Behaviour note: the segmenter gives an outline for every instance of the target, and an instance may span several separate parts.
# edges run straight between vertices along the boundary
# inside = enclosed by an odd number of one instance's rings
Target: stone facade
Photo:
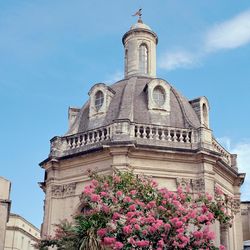
[[[81,210],[79,197],[85,184],[89,181],[87,173],[88,169],[98,170],[100,174],[112,173],[115,168],[122,171],[133,168],[135,173],[143,173],[151,176],[162,186],[166,186],[169,190],[176,191],[178,185],[185,187],[190,185],[190,191],[194,194],[208,192],[213,195],[216,186],[221,188],[227,195],[233,197],[228,209],[235,215],[232,229],[218,223],[212,226],[216,234],[216,244],[224,243],[228,250],[242,250],[243,242],[241,216],[239,212],[240,187],[244,180],[244,174],[239,174],[236,165],[236,157],[223,148],[215,139],[209,125],[209,107],[208,100],[204,97],[189,101],[164,79],[156,78],[154,64],[156,62],[155,51],[158,39],[155,33],[141,21],[135,25],[123,36],[125,56],[129,57],[125,69],[125,78],[108,87],[103,84],[98,84],[93,87],[103,92],[103,110],[95,106],[101,99],[95,100],[94,92],[90,91],[90,100],[80,109],[75,109],[77,113],[67,132],[64,136],[52,138],[49,157],[39,164],[45,171],[44,181],[40,184],[45,193],[44,218],[42,229],[42,236],[53,233],[54,225],[63,219],[72,220],[72,216]],[[148,47],[147,60],[143,59],[143,63],[147,63],[147,74],[140,72],[140,46],[142,39]],[[113,93],[106,97],[107,93]],[[106,101],[109,97],[108,105]]]
[[[241,202],[241,214],[242,218],[243,234],[243,240],[246,241],[250,241],[250,201],[244,201],[246,202]]]
[[[13,250],[11,249],[20,250],[35,250],[34,244],[40,239],[40,231],[33,225],[20,216],[15,214],[10,214],[9,222],[7,224],[6,232],[6,236],[4,250]]]
[[[3,250],[4,248],[5,237],[6,231],[6,224],[9,219],[10,207],[11,203],[10,198],[10,193],[11,185],[10,181],[7,180],[1,177],[0,178],[0,250]]]

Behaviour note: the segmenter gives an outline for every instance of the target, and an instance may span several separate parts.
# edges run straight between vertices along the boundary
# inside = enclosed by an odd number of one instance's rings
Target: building
[[[216,223],[213,228],[217,235],[216,242],[217,246],[221,243],[231,250],[239,250],[243,248],[243,241],[240,208],[240,187],[244,180],[244,174],[238,173],[237,162],[237,156],[227,151],[217,142],[209,125],[209,103],[206,97],[200,97],[190,101],[181,94],[167,81],[156,76],[156,49],[158,41],[158,35],[139,18],[138,22],[131,27],[124,35],[122,39],[124,47],[124,79],[108,86],[104,83],[96,83],[89,91],[89,99],[82,108],[69,108],[69,131],[63,136],[57,136],[51,139],[50,155],[40,165],[45,171],[45,178],[41,186],[45,193],[44,219],[42,229],[42,236],[53,234],[54,224],[65,218],[71,220],[73,214],[80,210],[79,197],[83,189],[84,182],[88,182],[87,169],[97,169],[101,173],[111,173],[114,169],[125,170],[132,167],[136,173],[144,173],[152,176],[162,185],[173,191],[177,190],[177,185],[191,185],[193,193],[206,192],[213,194],[216,187],[220,187],[225,193],[233,197],[227,208],[236,212],[232,228]]]
[[[40,231],[36,227],[19,215],[15,214],[10,214],[9,220],[7,224],[6,230],[6,234],[4,250],[30,250],[37,249],[33,246],[40,238]]]
[[[4,249],[4,245],[6,228],[6,224],[9,219],[10,208],[11,204],[10,197],[11,185],[10,181],[7,180],[2,177],[0,177],[0,219],[0,250],[2,250]]]
[[[250,201],[242,201],[241,204],[241,212],[242,218],[243,234],[243,240],[246,241],[250,241]]]

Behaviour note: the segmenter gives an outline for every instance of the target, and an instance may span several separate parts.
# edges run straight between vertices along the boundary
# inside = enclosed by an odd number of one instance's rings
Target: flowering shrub
[[[39,245],[39,249],[46,249],[46,246],[56,246],[60,249],[112,249],[116,250],[123,249],[155,249],[159,250],[168,249],[219,249],[214,246],[215,233],[211,231],[209,227],[216,219],[223,223],[230,223],[232,217],[226,214],[221,203],[214,200],[211,195],[207,194],[193,198],[179,186],[177,192],[171,192],[164,188],[158,188],[157,183],[148,177],[136,175],[131,172],[119,172],[113,175],[100,176],[91,172],[92,182],[84,188],[81,198],[82,209],[80,214],[75,217],[74,224],[66,230],[60,225],[54,238],[41,241]],[[217,193],[217,200],[221,196]],[[65,244],[68,244],[68,248],[65,248]],[[224,249],[221,245],[220,249]]]

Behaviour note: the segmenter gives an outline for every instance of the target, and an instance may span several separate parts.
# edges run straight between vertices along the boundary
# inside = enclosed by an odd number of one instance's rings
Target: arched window
[[[159,107],[163,106],[163,105],[165,102],[165,93],[164,89],[160,86],[156,86],[153,90],[153,99],[154,101],[157,105]]]
[[[99,91],[96,92],[95,97],[95,107],[97,111],[99,111],[103,104],[104,100],[104,96],[103,92],[99,90]]]
[[[145,74],[149,73],[148,72],[148,49],[146,45],[147,44],[141,44],[139,48],[139,69],[140,73]]]
[[[203,122],[206,127],[208,127],[208,112],[207,107],[205,103],[203,103],[202,108],[203,118]]]
[[[125,58],[124,62],[125,66],[125,74],[129,73],[127,72],[128,70],[128,49],[126,49],[125,52]]]

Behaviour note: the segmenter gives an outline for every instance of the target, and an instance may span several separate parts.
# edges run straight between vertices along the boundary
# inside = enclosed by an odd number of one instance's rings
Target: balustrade
[[[215,151],[221,154],[224,161],[231,165],[231,157],[230,153],[223,148],[215,139],[213,139],[212,144]]]
[[[170,142],[191,143],[192,141],[192,130],[188,129],[182,129],[166,127],[156,125],[156,126],[140,124],[136,124],[134,130],[135,128],[135,137],[144,139],[153,140],[151,139],[157,140]]]

